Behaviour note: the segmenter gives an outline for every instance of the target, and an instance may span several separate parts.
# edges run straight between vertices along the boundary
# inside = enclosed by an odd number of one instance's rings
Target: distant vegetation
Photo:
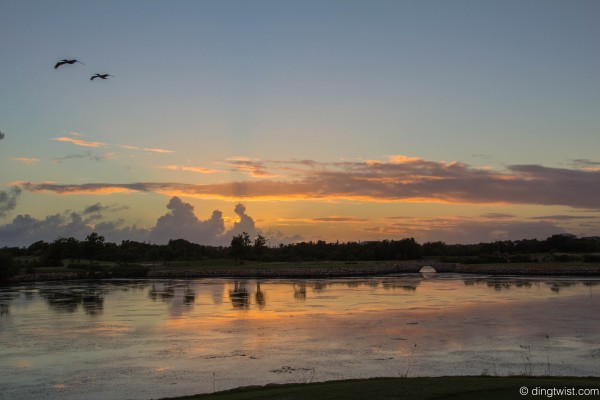
[[[275,262],[340,261],[348,262],[400,260],[435,259],[440,261],[466,263],[526,263],[549,262],[600,262],[600,237],[579,238],[566,234],[554,235],[544,240],[535,239],[474,244],[466,245],[437,242],[418,243],[412,238],[362,242],[330,243],[323,241],[294,243],[269,247],[264,237],[260,235],[252,239],[246,232],[233,237],[230,246],[209,246],[193,243],[183,239],[170,240],[168,244],[161,245],[125,240],[119,244],[106,242],[103,236],[93,233],[81,241],[74,238],[59,238],[52,242],[38,241],[27,247],[4,247],[0,249],[0,281],[21,272],[32,272],[39,269],[60,267],[99,272],[108,265],[120,276],[138,276],[145,265],[169,265],[173,262],[200,260],[235,260],[235,264],[242,264],[246,261]]]

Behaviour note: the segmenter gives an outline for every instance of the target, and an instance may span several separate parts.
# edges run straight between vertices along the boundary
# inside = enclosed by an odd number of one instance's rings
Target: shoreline
[[[314,400],[340,398],[349,400],[404,398],[419,400],[430,400],[443,398],[462,399],[478,399],[483,398],[491,400],[521,399],[525,397],[535,397],[564,399],[574,396],[597,397],[600,392],[600,380],[596,377],[538,376],[503,376],[477,376],[404,377],[382,377],[315,382],[259,385],[242,387],[210,393],[164,398],[160,400],[193,400],[210,399],[233,400],[269,398],[283,398],[291,400]]]
[[[178,268],[151,269],[144,275],[127,277],[134,279],[188,279],[211,278],[237,278],[241,279],[260,278],[272,279],[277,278],[320,279],[350,277],[357,277],[378,276],[407,273],[419,273],[422,267],[432,267],[436,273],[453,273],[479,275],[508,276],[563,276],[600,277],[600,264],[587,265],[566,263],[559,264],[466,264],[420,261],[405,262],[384,264],[380,263],[360,266],[350,265],[331,267],[304,267],[299,263],[290,263],[289,267],[263,265],[259,267],[252,266],[231,268],[227,267],[211,267],[182,269]],[[54,281],[104,279],[115,278],[109,274],[84,271],[67,271],[65,272],[42,272],[14,276],[6,280],[4,284],[41,281]]]

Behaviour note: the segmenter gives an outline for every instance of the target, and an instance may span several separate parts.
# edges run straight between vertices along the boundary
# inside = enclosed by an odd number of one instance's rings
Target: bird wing
[[[66,63],[62,61],[58,62],[57,62],[54,67],[54,69],[56,69],[60,66]]]

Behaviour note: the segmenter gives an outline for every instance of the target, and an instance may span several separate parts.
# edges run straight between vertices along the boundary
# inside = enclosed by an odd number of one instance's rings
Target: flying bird
[[[90,80],[94,80],[95,78],[99,78],[104,80],[108,78],[109,77],[114,77],[113,75],[107,74],[94,74],[90,79]]]
[[[55,64],[54,69],[56,69],[65,64],[67,64],[71,65],[75,63],[81,63],[82,65],[86,65],[84,63],[78,60],[74,59],[69,60],[65,59],[63,59]]]

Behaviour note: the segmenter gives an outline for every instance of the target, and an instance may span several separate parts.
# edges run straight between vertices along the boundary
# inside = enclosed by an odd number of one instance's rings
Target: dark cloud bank
[[[270,166],[275,170],[285,169],[286,175],[279,180],[268,180],[232,182],[216,184],[195,184],[158,182],[141,182],[124,184],[94,183],[75,185],[25,182],[22,187],[31,192],[49,192],[62,194],[79,193],[107,193],[133,191],[172,194],[176,193],[201,198],[246,198],[263,199],[268,198],[291,199],[339,199],[381,201],[423,201],[474,204],[500,204],[561,205],[578,208],[600,209],[600,170],[590,170],[551,168],[538,165],[510,165],[503,171],[475,168],[463,163],[434,162],[418,159],[404,159],[400,162],[346,162],[342,163],[290,162],[284,168],[285,162],[277,161],[256,163],[266,175]]]

